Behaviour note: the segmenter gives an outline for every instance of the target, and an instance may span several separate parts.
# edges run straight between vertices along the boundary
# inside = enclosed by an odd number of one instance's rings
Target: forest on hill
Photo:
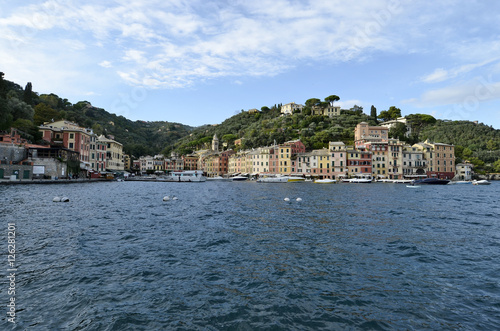
[[[98,135],[113,136],[115,140],[123,144],[125,153],[138,157],[144,155],[153,155],[159,153],[167,146],[173,145],[181,138],[190,134],[193,128],[184,124],[161,121],[150,122],[142,121],[131,121],[122,116],[110,113],[101,108],[92,106],[89,101],[80,101],[74,104],[55,94],[39,94],[33,91],[31,83],[27,83],[24,89],[16,83],[3,79],[4,74],[0,72],[0,130],[6,130],[13,126],[21,131],[23,136],[34,143],[41,143],[41,136],[37,127],[45,122],[55,121],[63,119],[74,122],[83,127],[90,128]]]
[[[80,101],[74,104],[55,94],[40,94],[33,91],[31,83],[27,83],[24,89],[19,85],[3,78],[4,74],[0,72],[0,130],[6,130],[11,127],[19,128],[26,139],[39,144],[41,137],[37,127],[47,121],[65,119],[91,129],[97,134],[111,135],[124,146],[124,152],[136,158],[147,155],[163,154],[168,155],[172,152],[188,154],[196,150],[209,148],[214,134],[218,136],[224,149],[248,149],[277,144],[300,138],[308,150],[328,147],[329,141],[341,141],[348,145],[354,145],[354,126],[363,121],[375,125],[401,116],[401,110],[394,106],[378,112],[375,106],[371,107],[369,114],[365,113],[362,107],[355,106],[350,109],[343,109],[339,116],[331,117],[314,114],[313,108],[334,105],[340,98],[334,94],[323,99],[312,98],[305,101],[303,111],[297,111],[290,115],[282,116],[280,103],[270,107],[264,105],[260,110],[242,111],[219,124],[206,125],[195,128],[183,124],[164,121],[147,122],[143,121],[131,121],[120,115],[112,114],[101,108],[95,107],[87,101]],[[410,144],[426,140],[455,145],[457,163],[467,160],[473,163],[477,172],[500,172],[500,131],[484,124],[465,121],[453,121],[436,119],[430,115],[418,114],[406,115],[407,125],[411,126],[412,133],[409,137],[405,135],[407,128],[405,124],[400,123],[389,132],[390,137],[397,138]],[[235,141],[240,139],[242,144],[235,146]]]

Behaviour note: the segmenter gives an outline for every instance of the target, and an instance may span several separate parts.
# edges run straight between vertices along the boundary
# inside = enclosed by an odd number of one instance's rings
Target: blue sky
[[[447,1],[365,0],[351,1],[329,0],[307,1],[293,0],[213,1],[209,0],[73,1],[0,1],[0,68],[6,78],[23,86],[29,81],[38,93],[54,93],[74,103],[85,99],[96,106],[133,120],[163,120],[191,125],[216,124],[242,110],[290,102],[303,103],[310,98],[324,98],[333,94],[340,96],[338,104],[345,108],[360,104],[368,114],[373,104],[379,112],[393,106],[399,107],[403,114],[424,113],[443,119],[479,121],[500,129],[500,5],[498,1]]]

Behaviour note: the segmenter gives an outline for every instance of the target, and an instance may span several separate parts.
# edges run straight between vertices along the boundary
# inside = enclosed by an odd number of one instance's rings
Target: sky
[[[53,93],[74,103],[85,100],[112,113],[134,120],[177,122],[193,126],[220,123],[242,110],[293,102],[304,104],[307,99],[339,95],[338,103],[344,110],[358,104],[368,115],[373,104],[379,112],[395,105],[405,115],[417,113],[428,114],[440,119],[478,121],[500,130],[500,2],[493,0],[446,0],[424,1],[396,0],[318,0],[312,1],[290,0],[160,0],[98,1],[92,0],[10,1],[0,0],[0,71],[5,73],[5,78],[24,87],[28,81],[38,93]]]

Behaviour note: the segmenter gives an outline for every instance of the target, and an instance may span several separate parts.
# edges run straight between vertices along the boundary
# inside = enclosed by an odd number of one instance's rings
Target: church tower
[[[217,134],[214,134],[212,142],[212,150],[215,151],[219,151],[219,140],[216,135]]]

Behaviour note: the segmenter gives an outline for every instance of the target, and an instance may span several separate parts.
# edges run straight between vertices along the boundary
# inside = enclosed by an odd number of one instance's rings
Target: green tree
[[[362,106],[354,105],[350,110],[352,113],[358,116],[361,116],[363,113],[363,108]]]
[[[0,98],[5,98],[6,93],[4,80],[3,77],[4,77],[4,73],[2,72],[0,72]]]
[[[42,102],[50,106],[51,108],[56,109],[57,109],[60,103],[60,99],[56,94],[50,93],[52,94],[43,94],[39,97]]]
[[[462,154],[464,158],[469,158],[471,157],[473,153],[471,149],[467,148],[464,148]]]
[[[34,109],[34,116],[33,118],[35,125],[40,125],[44,123],[44,122],[55,121],[60,120],[61,118],[59,113],[48,105],[44,103],[39,103],[41,104],[36,105]]]
[[[497,142],[492,139],[491,139],[487,141],[486,146],[487,150],[491,151],[496,150],[498,149],[498,145]]]
[[[338,101],[341,99],[336,95],[331,95],[329,96],[324,99],[325,101],[326,102],[330,104],[330,106],[333,106],[334,102]]]
[[[495,162],[494,161],[493,167],[495,172],[500,173],[500,159],[498,160]]]
[[[4,98],[0,97],[0,130],[7,130],[11,126],[13,119],[13,115],[12,117],[11,111],[6,100]]]
[[[394,120],[400,117],[401,117],[401,111],[400,109],[395,107],[396,106],[392,106],[386,111],[381,111],[378,117],[378,118],[383,120],[384,121]]]
[[[12,116],[14,121],[18,119],[26,119],[31,121],[33,120],[34,112],[33,108],[25,102],[13,97],[8,100],[8,105],[11,111]]]
[[[313,98],[306,100],[305,105],[305,106],[311,108],[314,106],[319,106],[321,104],[321,100],[317,98]]]
[[[378,123],[377,116],[377,110],[375,106],[373,105],[371,106],[370,117],[377,123]]]
[[[23,101],[27,104],[31,106],[33,106],[32,89],[32,83],[30,82],[28,82],[25,88],[23,95]]]
[[[389,131],[389,137],[398,139],[404,141],[406,140],[406,136],[407,128],[405,124],[403,123],[398,122],[394,126],[393,125]]]

